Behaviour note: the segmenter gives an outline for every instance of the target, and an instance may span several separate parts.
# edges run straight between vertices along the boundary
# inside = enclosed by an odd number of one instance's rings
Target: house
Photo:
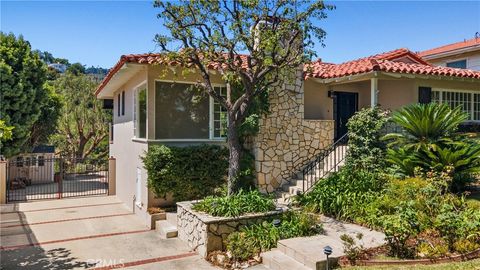
[[[8,179],[24,179],[31,184],[53,182],[54,180],[54,163],[49,161],[53,159],[55,155],[55,150],[54,146],[48,145],[40,145],[33,148],[33,150],[29,153],[23,153],[13,157],[9,160],[10,164],[8,172]]]
[[[430,63],[436,66],[444,66],[448,67],[468,69],[480,71],[480,33],[477,32],[474,38],[451,44],[446,45],[439,47],[423,51],[417,54]]]
[[[50,63],[52,64],[48,64],[48,67],[56,70],[61,73],[64,73],[66,71],[67,67],[67,65],[59,63]]]
[[[272,192],[282,187],[311,160],[345,133],[347,120],[359,109],[379,105],[386,109],[395,110],[409,103],[434,101],[447,103],[453,106],[462,105],[472,121],[480,121],[480,71],[433,66],[416,54],[406,49],[400,49],[339,64],[316,61],[293,69],[296,73],[296,80],[275,88],[269,93],[270,103],[270,113],[261,119],[259,132],[253,140],[252,145],[257,173],[257,186],[261,191]],[[202,79],[194,69],[186,69],[167,61],[161,54],[135,54],[122,56],[99,86],[96,92],[98,99],[113,100],[113,125],[109,156],[116,158],[116,192],[118,197],[136,209],[136,213],[147,220],[146,208],[164,202],[153,195],[146,187],[146,174],[140,157],[151,145],[162,144],[178,146],[197,144],[224,144],[226,124],[223,120],[225,112],[213,99],[206,97],[202,99],[194,98],[189,87]],[[217,90],[222,93],[224,85],[219,74],[212,68],[211,76]]]

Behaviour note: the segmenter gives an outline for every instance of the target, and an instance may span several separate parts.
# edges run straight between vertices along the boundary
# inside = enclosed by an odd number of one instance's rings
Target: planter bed
[[[232,232],[238,231],[241,227],[262,222],[279,215],[285,211],[283,208],[264,213],[247,214],[236,217],[215,217],[202,212],[193,211],[192,206],[199,201],[187,201],[177,203],[177,221],[178,237],[187,243],[189,247],[197,251],[202,257],[206,258],[209,252],[217,250],[225,250],[224,241]]]
[[[392,265],[427,265],[445,263],[455,262],[466,261],[478,258],[480,258],[480,248],[471,252],[464,254],[454,255],[447,257],[427,259],[407,259],[403,260],[399,259],[384,260],[374,259],[361,260],[357,260],[355,264],[357,266],[369,266]],[[350,266],[346,257],[341,257],[338,263],[342,266]]]

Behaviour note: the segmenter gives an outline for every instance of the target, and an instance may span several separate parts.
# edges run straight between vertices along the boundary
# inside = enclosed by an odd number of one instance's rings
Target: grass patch
[[[273,198],[270,196],[264,195],[257,190],[245,191],[242,190],[235,195],[229,196],[217,197],[211,196],[207,197],[202,201],[192,206],[194,210],[207,213],[214,216],[229,217],[237,217],[245,214],[254,213],[262,213],[272,211],[276,208]]]
[[[452,270],[475,269],[480,269],[480,259],[476,259],[470,261],[460,262],[456,262],[440,264],[430,265],[413,265],[395,266],[391,265],[387,266],[380,266],[358,267],[346,267],[341,269],[356,270],[405,270],[409,269],[424,270]]]

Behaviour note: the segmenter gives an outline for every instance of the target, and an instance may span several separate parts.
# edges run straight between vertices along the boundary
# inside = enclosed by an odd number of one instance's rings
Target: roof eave
[[[132,77],[138,72],[146,68],[146,64],[131,63],[125,62],[118,68],[104,84],[101,88],[98,89],[96,93],[97,99],[112,99],[114,96],[114,92],[128,81]]]
[[[426,60],[434,60],[440,58],[447,57],[459,54],[466,53],[474,51],[480,50],[480,44],[476,45],[474,45],[469,47],[458,49],[451,50],[444,52],[430,54],[422,56],[421,57]]]

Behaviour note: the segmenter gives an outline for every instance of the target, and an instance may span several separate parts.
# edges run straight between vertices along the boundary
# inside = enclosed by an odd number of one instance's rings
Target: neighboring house
[[[57,63],[53,63],[48,65],[49,68],[53,68],[54,69],[61,73],[64,73],[66,71],[67,67],[65,64]]]
[[[9,176],[8,179],[25,179],[32,183],[39,183],[54,182],[54,162],[48,162],[53,159],[55,155],[54,146],[46,145],[39,145],[33,149],[31,153],[23,153],[9,159],[10,164],[8,172]]]
[[[475,38],[431,49],[424,51],[418,53],[419,56],[426,60],[430,63],[436,66],[443,66],[457,68],[476,70],[480,71],[480,36],[478,32],[475,37]]]
[[[297,71],[297,77],[295,81],[274,89],[270,93],[270,113],[260,121],[260,131],[251,144],[256,161],[257,185],[260,190],[270,192],[281,188],[308,162],[345,133],[347,120],[359,109],[379,105],[386,109],[395,110],[408,103],[437,101],[447,103],[453,106],[462,105],[472,121],[480,121],[480,72],[442,67],[435,67],[407,49],[397,50],[339,64],[326,63],[319,61],[306,64],[303,68],[291,69]],[[151,145],[160,144],[183,146],[195,144],[225,144],[224,110],[208,96],[202,99],[194,98],[188,87],[202,79],[192,68],[187,70],[165,60],[161,54],[123,55],[96,90],[98,99],[113,100],[113,129],[110,147],[110,156],[116,157],[116,182],[117,196],[130,206],[135,197],[136,213],[147,220],[146,208],[161,203],[146,187],[146,174],[140,157]],[[225,85],[216,71],[212,69],[212,79],[220,93]]]

